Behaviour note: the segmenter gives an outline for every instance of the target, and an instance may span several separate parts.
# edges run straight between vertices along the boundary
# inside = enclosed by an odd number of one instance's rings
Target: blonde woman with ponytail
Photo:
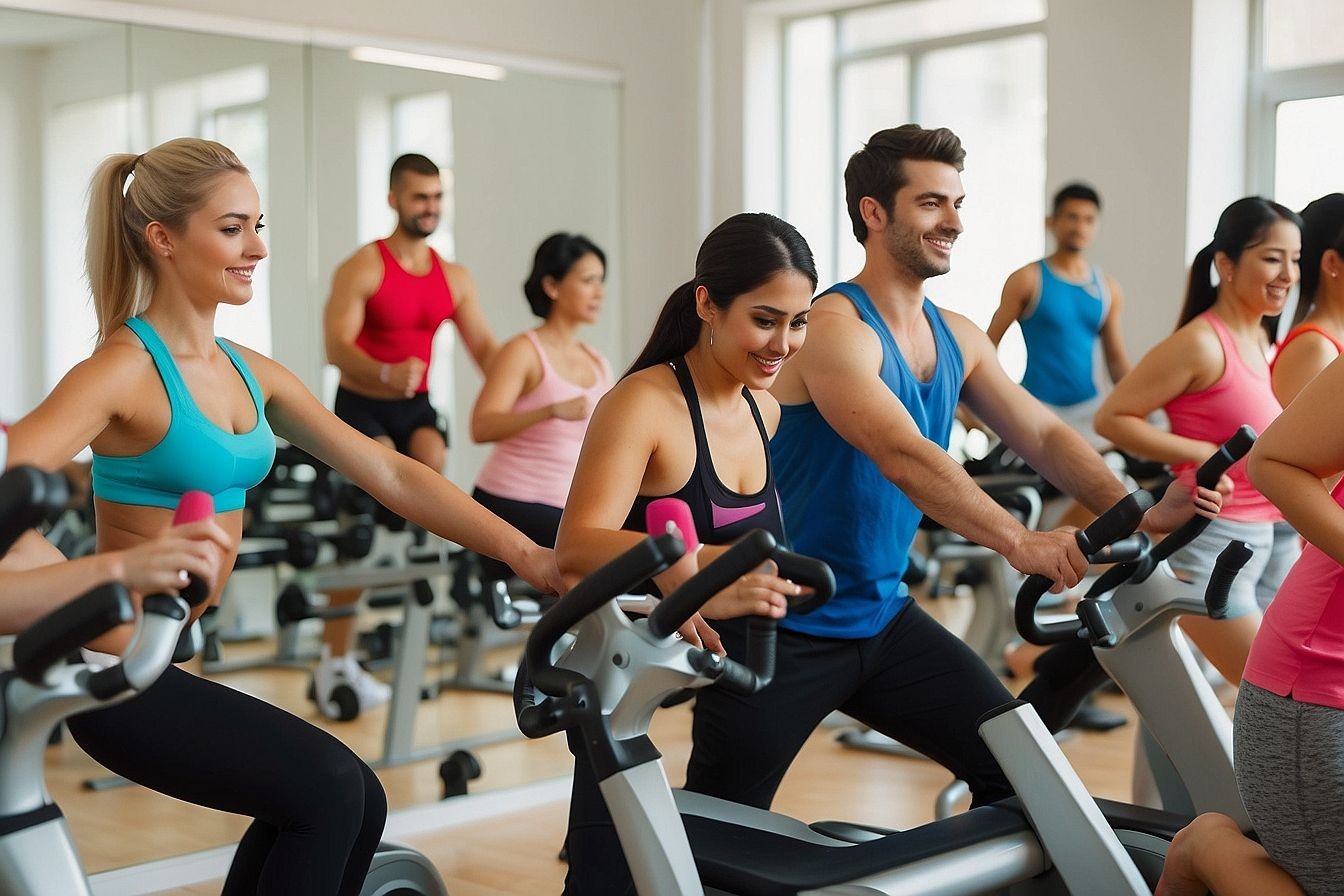
[[[252,298],[252,276],[266,256],[259,196],[246,168],[228,148],[211,141],[182,137],[138,155],[113,155],[94,174],[88,212],[87,272],[98,320],[97,349],[67,374],[44,402],[10,429],[8,463],[55,468],[89,445],[94,451],[93,483],[99,552],[129,550],[165,532],[180,494],[197,489],[213,495],[217,521],[230,540],[211,601],[218,599],[236,555],[245,493],[266,474],[278,435],[329,463],[390,509],[444,537],[506,562],[537,587],[555,591],[559,583],[552,556],[424,466],[361,435],[330,414],[289,371],[269,358],[215,337],[214,322],[219,305],[242,305]],[[371,769],[338,740],[293,715],[172,666],[152,688],[124,704],[71,719],[70,730],[80,746],[112,771],[176,798],[255,819],[238,845],[224,894],[357,895],[382,831],[387,803]],[[131,632],[117,630],[89,646],[100,653],[120,654]]]

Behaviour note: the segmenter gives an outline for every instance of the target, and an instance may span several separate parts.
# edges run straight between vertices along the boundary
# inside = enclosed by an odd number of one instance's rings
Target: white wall
[[[0,206],[0,245],[13,247],[15,258],[32,260],[39,257],[41,199],[38,189],[40,178],[34,175],[41,160],[37,110],[33,103],[19,101],[19,93],[36,80],[41,61],[29,50],[0,49],[0,132],[11,136],[0,142],[0,195],[7,198]],[[8,375],[0,375],[0,420],[28,408],[28,396],[37,391],[42,368],[37,341],[30,337],[40,326],[41,280],[37,263],[0,265],[0,357],[5,359],[0,368]]]
[[[1148,0],[1120,4],[1107,0],[1062,0],[1050,4],[1048,22],[1048,100],[1047,177],[1048,190],[1077,177],[1095,184],[1104,199],[1102,225],[1094,257],[1119,283],[1129,299],[1123,322],[1127,345],[1134,360],[1174,328],[1184,288],[1187,203],[1186,179],[1189,172],[1192,0]]]

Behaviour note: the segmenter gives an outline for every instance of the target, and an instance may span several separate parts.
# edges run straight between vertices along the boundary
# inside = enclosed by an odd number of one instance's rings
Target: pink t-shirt
[[[540,359],[543,377],[536,387],[518,398],[511,410],[517,414],[581,396],[585,397],[587,412],[582,420],[566,420],[553,417],[532,425],[496,444],[478,476],[476,486],[493,495],[511,500],[560,507],[565,505],[590,414],[597,402],[612,386],[612,374],[608,362],[598,353],[584,346],[600,369],[595,383],[586,388],[563,379],[554,369],[534,331],[525,331]]]
[[[1244,679],[1273,693],[1303,702],[1344,709],[1344,568],[1314,545],[1307,544],[1270,605],[1253,643],[1244,674]],[[1331,491],[1335,502],[1344,508],[1344,483],[1344,479]]]
[[[1211,326],[1220,341],[1225,361],[1223,374],[1216,382],[1201,391],[1182,394],[1171,400],[1165,407],[1173,434],[1220,444],[1233,435],[1240,426],[1248,424],[1259,434],[1283,411],[1273,392],[1268,369],[1256,370],[1246,364],[1224,322],[1211,311],[1198,316]],[[1227,474],[1235,486],[1234,494],[1223,503],[1220,519],[1245,522],[1276,522],[1284,520],[1281,512],[1252,486],[1246,472],[1245,458],[1232,465]],[[1172,465],[1172,472],[1189,485],[1193,482],[1196,464]]]

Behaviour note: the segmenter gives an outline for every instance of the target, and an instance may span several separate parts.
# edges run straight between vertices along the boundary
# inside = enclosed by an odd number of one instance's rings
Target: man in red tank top
[[[445,321],[454,321],[464,346],[482,372],[499,345],[483,313],[473,280],[465,267],[442,259],[426,241],[438,226],[443,189],[438,166],[421,154],[399,156],[390,170],[388,204],[397,214],[397,228],[386,238],[362,246],[336,270],[324,314],[325,347],[329,361],[340,370],[340,383],[334,406],[335,414],[359,431],[442,472],[446,460],[447,434],[428,398],[427,374],[434,334]],[[334,713],[327,696],[337,683],[354,684],[362,708],[387,701],[390,689],[362,671],[348,654],[355,634],[352,617],[329,620],[325,627],[323,659],[314,677],[318,705],[326,715]],[[329,595],[332,606],[355,603],[360,592],[346,592]]]

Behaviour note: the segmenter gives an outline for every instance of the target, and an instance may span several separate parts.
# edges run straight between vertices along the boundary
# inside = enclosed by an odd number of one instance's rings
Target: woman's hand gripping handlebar
[[[146,595],[141,602],[141,617],[137,634],[122,662],[92,674],[88,681],[88,691],[98,699],[107,700],[127,690],[142,690],[154,682],[170,663],[187,659],[192,653],[188,632],[184,628],[188,621],[191,609],[204,603],[210,595],[212,583],[196,576],[182,572],[183,582],[177,594],[161,593]],[[203,492],[187,492],[180,500],[173,519],[174,527],[212,518],[214,512],[213,499]]]
[[[825,563],[778,548],[772,535],[762,530],[754,530],[745,535],[719,558],[705,567],[660,603],[649,616],[649,632],[659,638],[669,636],[715,595],[768,560],[773,560],[780,576],[813,590],[790,607],[790,612],[810,612],[829,600],[835,589],[834,575]],[[749,619],[745,662],[738,662],[706,649],[692,649],[687,659],[698,673],[737,693],[750,694],[767,685],[772,680],[775,666],[776,619],[753,614]]]

